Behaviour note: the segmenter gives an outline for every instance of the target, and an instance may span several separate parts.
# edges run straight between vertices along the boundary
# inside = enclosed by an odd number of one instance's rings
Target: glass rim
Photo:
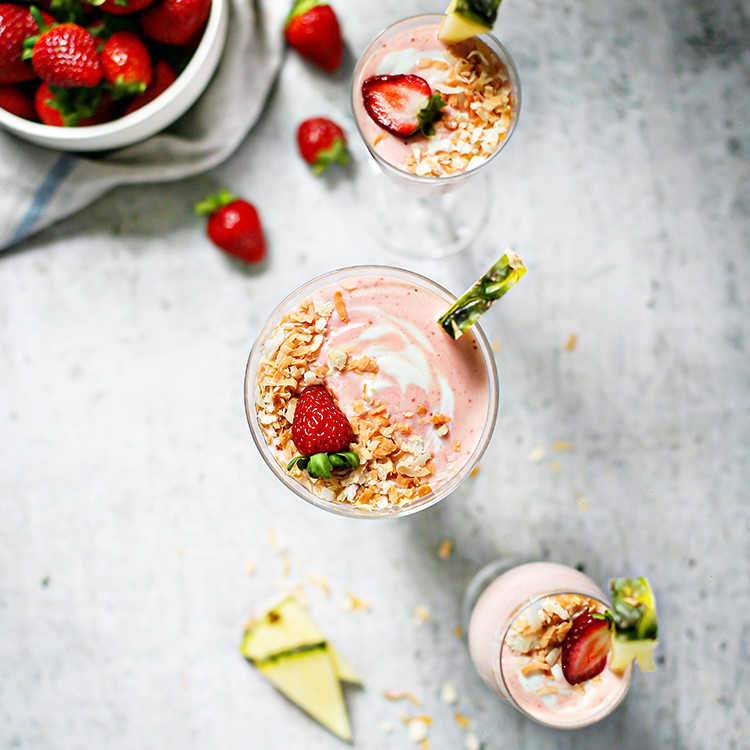
[[[384,275],[416,282],[451,303],[456,300],[456,296],[437,282],[413,271],[389,265],[366,264],[345,267],[324,272],[293,290],[271,312],[263,323],[251,348],[245,369],[244,392],[245,411],[251,435],[262,458],[279,480],[296,495],[314,506],[341,516],[363,519],[376,519],[402,517],[431,507],[455,490],[478,464],[488,445],[493,433],[499,407],[499,380],[492,348],[483,330],[476,323],[472,327],[472,333],[482,354],[488,381],[488,407],[483,429],[474,450],[465,463],[451,478],[423,497],[401,506],[366,509],[334,501],[326,500],[309,490],[288,474],[272,453],[258,420],[254,397],[254,378],[258,368],[263,344],[284,313],[289,311],[294,304],[308,294],[337,280],[356,275]]]
[[[479,39],[486,43],[499,58],[508,71],[515,102],[509,127],[505,137],[492,154],[480,165],[470,170],[463,170],[454,174],[436,177],[428,175],[416,175],[395,165],[383,158],[369,142],[362,131],[357,113],[355,86],[365,61],[369,59],[371,53],[385,35],[401,26],[420,23],[437,23],[445,14],[426,13],[403,18],[382,29],[373,37],[357,60],[352,76],[350,104],[354,121],[361,140],[380,167],[388,172],[403,178],[417,185],[433,186],[438,184],[445,185],[459,183],[482,170],[504,149],[514,133],[521,110],[522,100],[521,80],[514,60],[507,48],[490,32],[478,35]]]
[[[520,615],[530,607],[548,597],[566,595],[575,595],[594,601],[606,609],[610,609],[612,604],[601,598],[566,587],[553,590],[524,601],[514,612],[504,629],[500,642],[499,655],[499,674],[509,702],[515,708],[528,718],[544,726],[560,729],[576,729],[596,723],[615,710],[628,693],[632,678],[633,664],[629,664],[622,676],[622,683],[612,701],[603,704],[583,723],[571,723],[569,726],[551,721],[547,721],[532,713],[521,706],[508,686],[504,668],[503,651],[507,637],[513,624]]]

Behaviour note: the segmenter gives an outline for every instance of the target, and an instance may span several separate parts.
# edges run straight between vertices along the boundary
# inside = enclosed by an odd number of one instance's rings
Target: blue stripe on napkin
[[[46,209],[61,184],[78,161],[76,156],[67,153],[62,155],[49,171],[37,190],[26,214],[18,226],[9,244],[18,242],[30,233]]]

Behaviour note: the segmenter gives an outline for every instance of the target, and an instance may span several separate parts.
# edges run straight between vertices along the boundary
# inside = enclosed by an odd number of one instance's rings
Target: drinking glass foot
[[[473,175],[460,185],[438,195],[419,195],[400,188],[390,177],[378,170],[367,175],[362,184],[358,202],[365,228],[378,244],[398,255],[416,258],[441,258],[464,251],[477,238],[487,219],[490,203],[490,180],[487,174]]]

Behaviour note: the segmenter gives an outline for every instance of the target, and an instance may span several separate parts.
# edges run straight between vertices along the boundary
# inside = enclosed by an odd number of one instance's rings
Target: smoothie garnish
[[[561,664],[563,675],[569,684],[574,685],[588,680],[599,674],[604,670],[611,647],[610,619],[605,615],[594,612],[586,612],[574,618],[572,627],[566,636],[561,648]]]
[[[331,472],[346,469],[356,469],[359,465],[359,457],[355,452],[346,450],[354,437],[351,425],[328,391],[321,385],[310,385],[303,390],[298,399],[292,422],[292,439],[296,447],[303,455],[295,457],[286,467],[289,472],[295,465],[301,470],[307,470],[311,477],[327,479],[331,477]]]
[[[616,671],[624,671],[634,658],[643,672],[655,671],[656,667],[653,658],[653,650],[657,644],[658,626],[653,593],[647,578],[640,578],[618,578],[610,580],[609,585],[612,608],[611,615],[614,622],[612,641],[612,654],[610,668]]]
[[[378,75],[367,78],[362,85],[362,92],[364,108],[373,121],[385,130],[400,137],[408,137],[420,132],[427,138],[435,134],[434,123],[442,117],[442,110],[447,104],[438,93],[433,93],[429,83],[422,77],[412,74],[395,74],[393,75]]]
[[[456,43],[477,35],[491,31],[494,25],[501,0],[451,0],[441,24],[438,37],[442,41],[449,44]]]
[[[526,269],[521,260],[516,254],[509,250],[470,288],[464,293],[438,321],[443,330],[455,341],[488,310],[492,304],[506,294],[525,273]]]

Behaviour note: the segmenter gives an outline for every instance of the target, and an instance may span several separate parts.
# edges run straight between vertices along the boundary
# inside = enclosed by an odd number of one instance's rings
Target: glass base
[[[490,204],[491,183],[487,174],[479,172],[444,194],[430,196],[414,194],[398,186],[396,182],[378,169],[369,173],[363,181],[358,202],[365,227],[381,246],[398,255],[416,258],[441,258],[464,251],[476,239],[486,222]]]

